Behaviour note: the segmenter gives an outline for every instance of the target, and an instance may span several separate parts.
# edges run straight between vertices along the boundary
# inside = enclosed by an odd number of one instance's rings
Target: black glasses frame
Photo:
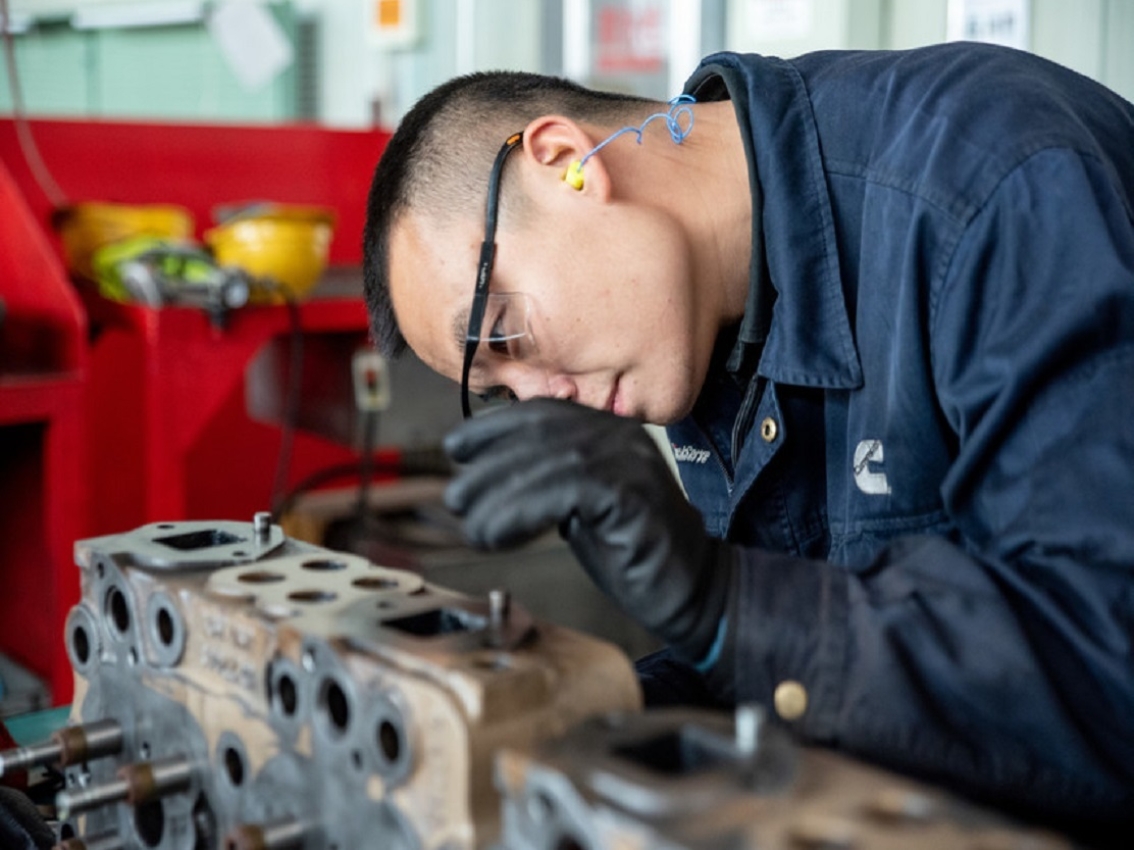
[[[472,365],[481,340],[480,331],[483,323],[495,253],[495,236],[498,212],[501,174],[508,156],[522,141],[522,132],[517,132],[508,138],[496,155],[490,176],[486,203],[485,234],[480,251],[475,289],[473,296],[464,348],[464,357],[461,382],[461,400],[463,417],[467,419],[472,416],[469,395],[469,378]]]

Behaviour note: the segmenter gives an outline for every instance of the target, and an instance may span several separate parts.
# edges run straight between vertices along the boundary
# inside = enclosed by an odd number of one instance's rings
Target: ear
[[[578,164],[593,148],[595,143],[592,137],[575,121],[562,116],[549,115],[534,119],[524,129],[524,147],[526,155],[546,170],[547,177],[555,179],[564,189],[573,192],[580,192],[597,200],[609,199],[611,189],[609,176],[599,154],[590,157],[582,168],[581,185],[577,185],[568,179],[568,171]]]

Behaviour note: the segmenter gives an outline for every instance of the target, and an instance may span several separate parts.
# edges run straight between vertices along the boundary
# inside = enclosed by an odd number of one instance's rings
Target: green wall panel
[[[261,123],[294,120],[298,117],[297,74],[294,64],[254,92],[243,89],[203,22],[170,26],[75,31],[64,19],[37,26],[13,38],[19,78],[25,106],[31,115],[115,118],[134,120],[189,120]],[[297,28],[296,14],[290,4],[274,4],[269,7],[294,47]],[[6,66],[1,62],[0,110],[11,112],[12,102]]]
[[[55,116],[83,116],[91,114],[90,94],[91,90],[90,40],[87,34],[77,32],[67,27],[48,27],[13,39],[18,72],[24,104],[32,113]],[[11,112],[13,104],[6,60],[0,63],[0,109]]]

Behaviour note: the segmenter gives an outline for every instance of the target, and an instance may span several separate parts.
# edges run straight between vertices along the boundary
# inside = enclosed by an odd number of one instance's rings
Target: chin
[[[660,400],[659,404],[653,406],[638,417],[646,423],[661,426],[672,424],[688,416],[693,409],[696,398],[692,397],[688,399],[670,399]]]
[[[621,415],[654,425],[665,426],[677,422],[690,414],[698,397],[699,387],[685,375],[668,372],[662,376],[665,380],[652,380],[648,377],[640,377],[632,383],[628,382],[620,388],[615,410]],[[647,386],[651,389],[643,391]]]

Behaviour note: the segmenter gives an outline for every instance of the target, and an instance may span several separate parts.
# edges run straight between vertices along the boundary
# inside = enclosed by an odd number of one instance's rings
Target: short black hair
[[[400,123],[378,161],[370,188],[363,238],[363,282],[373,341],[383,356],[395,357],[405,351],[406,343],[398,327],[389,292],[389,233],[399,217],[409,209],[424,209],[437,216],[466,215],[483,208],[491,161],[506,137],[542,114],[556,114],[605,126],[628,120],[658,105],[653,101],[631,95],[591,90],[564,78],[523,72],[495,71],[462,75],[439,86],[419,100]]]

